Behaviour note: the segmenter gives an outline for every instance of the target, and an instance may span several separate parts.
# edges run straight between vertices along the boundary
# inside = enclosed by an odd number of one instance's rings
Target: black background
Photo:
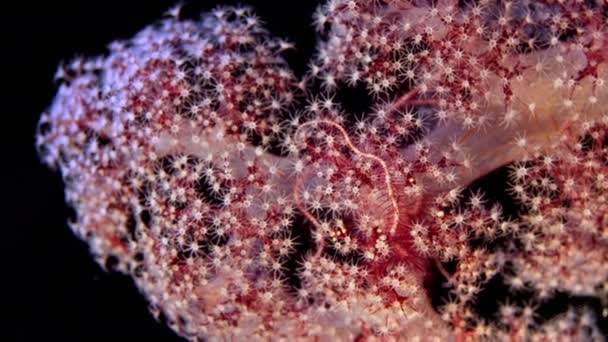
[[[171,341],[180,340],[171,330],[156,322],[148,311],[146,302],[128,277],[112,272],[106,272],[90,257],[87,245],[73,236],[66,222],[73,213],[64,205],[63,186],[60,176],[39,163],[34,146],[36,121],[52,100],[57,88],[52,78],[60,61],[69,61],[75,56],[93,56],[105,53],[105,46],[116,39],[127,39],[146,26],[161,18],[164,12],[178,2],[172,1],[78,1],[70,2],[53,0],[36,2],[26,1],[5,5],[0,9],[2,30],[0,50],[2,62],[0,69],[1,91],[0,123],[2,142],[3,201],[2,209],[5,220],[2,224],[0,241],[3,270],[0,274],[1,302],[0,341],[79,341],[138,340]],[[301,74],[314,46],[315,34],[309,20],[317,5],[317,1],[298,0],[294,1],[220,1],[192,0],[185,3],[185,15],[193,17],[220,4],[251,4],[272,34],[296,42],[299,48],[288,56],[289,62]]]

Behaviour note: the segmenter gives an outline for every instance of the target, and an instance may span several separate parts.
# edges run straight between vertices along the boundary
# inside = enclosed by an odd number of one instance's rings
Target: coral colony
[[[119,271],[129,274],[150,303],[151,310],[180,335],[191,340],[405,340],[410,341],[527,340],[604,340],[600,320],[605,320],[608,291],[608,4],[602,0],[482,1],[329,0],[310,19],[319,31],[317,50],[304,76],[295,76],[282,54],[293,47],[289,42],[269,36],[251,9],[244,7],[220,7],[192,21],[180,18],[179,11],[126,41],[111,43],[107,56],[76,60],[59,68],[60,88],[48,111],[40,118],[37,145],[42,160],[64,176],[66,201],[78,213],[71,227],[103,266],[111,258]],[[595,300],[596,305],[568,305],[551,316],[538,309],[557,295]],[[503,286],[494,313],[480,314],[480,297],[497,278]],[[360,89],[372,104],[355,112],[336,96],[345,89]],[[471,183],[499,168],[510,175],[486,190],[471,190]],[[509,195],[517,210],[510,213],[488,194],[498,189]],[[429,278],[446,292],[438,304],[431,299]]]

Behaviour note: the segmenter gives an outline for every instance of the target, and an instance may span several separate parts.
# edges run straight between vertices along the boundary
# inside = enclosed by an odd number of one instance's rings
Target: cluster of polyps
[[[521,217],[525,227],[521,233],[524,244],[522,249],[514,253],[515,278],[521,287],[525,281],[535,288],[540,296],[550,296],[553,291],[566,291],[579,295],[595,295],[599,287],[605,286],[608,269],[608,198],[608,150],[606,141],[608,114],[596,121],[574,122],[565,129],[560,140],[547,150],[532,149],[526,159],[512,166],[512,190],[519,200],[523,202],[527,212]]]
[[[292,44],[268,37],[255,16],[246,8],[220,8],[196,21],[181,21],[178,14],[146,29],[127,42],[111,44],[109,56],[88,61],[76,60],[58,71],[62,83],[53,104],[41,118],[38,145],[43,161],[60,169],[66,184],[66,199],[79,213],[71,228],[87,242],[101,262],[112,256],[119,260],[118,270],[131,274],[157,314],[162,312],[177,333],[190,339],[380,339],[518,337],[550,338],[558,333],[576,337],[597,337],[591,313],[577,319],[573,310],[538,328],[532,306],[502,305],[497,323],[476,315],[472,307],[484,284],[507,265],[511,287],[533,289],[543,300],[556,290],[591,296],[606,296],[606,187],[605,122],[600,119],[606,103],[606,20],[601,3],[592,1],[557,2],[505,1],[459,2],[329,0],[313,18],[324,36],[309,74],[299,81],[279,54]],[[465,194],[462,189],[489,171],[514,161],[512,184],[495,185],[510,189],[522,204],[522,215],[506,220],[498,204],[486,205],[482,193]],[[342,110],[333,95],[346,86],[367,88],[374,106],[358,120]],[[437,311],[431,305],[422,282],[435,265],[447,280],[454,299]],[[317,89],[319,79],[324,89],[319,97],[312,94],[304,106],[298,98]],[[441,265],[445,260],[457,263],[452,273]],[[498,238],[509,243],[485,246]]]

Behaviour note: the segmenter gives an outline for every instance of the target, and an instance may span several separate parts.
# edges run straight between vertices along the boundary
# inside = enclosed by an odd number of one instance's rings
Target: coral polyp
[[[415,1],[329,0],[310,18],[320,32],[317,52],[304,76],[294,74],[283,56],[294,44],[271,36],[249,7],[220,7],[194,20],[180,19],[179,10],[127,41],[112,43],[106,56],[75,60],[57,70],[61,81],[56,97],[39,122],[37,145],[42,161],[62,173],[67,203],[78,213],[70,225],[102,265],[109,257],[118,260],[116,269],[132,276],[157,316],[162,313],[173,330],[189,340],[506,340],[603,339],[596,320],[603,319],[590,307],[574,307],[546,318],[534,311],[557,293],[589,298],[605,306],[608,299],[608,174],[606,152],[608,58],[607,3],[600,1]],[[500,167],[509,171],[509,178],[492,186],[513,195],[509,204],[494,200],[470,185]],[[501,279],[511,295],[501,297],[492,318],[479,314],[479,299],[490,284]],[[354,114],[336,98],[343,89],[363,89],[371,105]],[[432,297],[429,282],[440,282],[446,293],[440,306]],[[506,212],[504,205],[517,206],[516,212]],[[526,301],[516,299],[525,291]]]

